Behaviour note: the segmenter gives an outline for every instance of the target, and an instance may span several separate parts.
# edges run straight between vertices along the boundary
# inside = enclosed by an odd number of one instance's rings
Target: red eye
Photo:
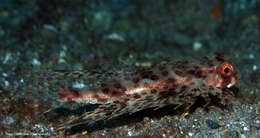
[[[222,63],[219,69],[221,70],[219,70],[221,74],[221,75],[225,76],[229,76],[233,73],[233,69],[232,65],[227,62],[223,62],[225,63]]]

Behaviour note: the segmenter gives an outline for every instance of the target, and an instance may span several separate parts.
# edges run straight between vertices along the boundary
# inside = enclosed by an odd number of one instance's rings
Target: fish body
[[[74,101],[83,104],[100,104],[95,110],[87,112],[81,115],[61,124],[60,128],[70,127],[82,124],[88,124],[101,120],[114,118],[123,114],[131,114],[144,109],[151,108],[157,109],[172,104],[177,105],[176,107],[184,104],[190,106],[195,103],[195,101],[199,96],[204,98],[206,102],[205,107],[210,104],[210,94],[220,99],[219,102],[225,105],[233,101],[234,93],[226,88],[229,88],[237,83],[239,79],[239,73],[221,54],[217,54],[211,58],[206,57],[198,61],[189,61],[185,60],[172,62],[165,64],[157,65],[147,68],[139,69],[129,72],[125,72],[117,73],[117,75],[93,87],[87,87],[73,91],[66,89],[62,89],[59,93],[59,100],[65,102]]]
[[[24,122],[25,120],[29,120],[29,124],[33,124],[41,122],[45,120],[45,115],[56,109],[62,109],[68,103],[77,103],[81,106],[90,105],[97,108],[93,110],[84,112],[68,118],[57,123],[57,130],[68,128],[82,124],[91,124],[97,121],[111,119],[123,114],[131,114],[144,109],[151,108],[155,110],[168,105],[176,105],[177,108],[182,105],[186,105],[188,110],[195,102],[198,97],[202,97],[206,102],[205,107],[210,106],[211,96],[217,97],[219,103],[226,105],[233,101],[234,97],[234,93],[228,89],[238,83],[239,77],[239,72],[222,54],[217,54],[210,58],[205,57],[199,60],[186,61],[188,60],[175,61],[144,68],[132,69],[130,71],[106,72],[77,71],[67,72],[37,72],[26,73],[30,69],[25,69],[21,76],[19,86],[10,91],[1,92],[0,109],[0,119],[11,114],[17,113],[20,122]],[[17,125],[18,128],[23,128],[22,123],[21,126]],[[74,110],[66,110],[71,112]]]

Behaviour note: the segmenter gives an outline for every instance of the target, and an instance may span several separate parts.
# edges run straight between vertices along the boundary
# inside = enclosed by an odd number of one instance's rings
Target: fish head
[[[213,86],[219,88],[230,88],[235,85],[239,82],[240,74],[238,68],[231,62],[225,59],[223,55],[219,54],[217,54],[213,56],[208,62],[211,66],[208,66],[207,68],[207,72],[208,76],[206,80],[206,84],[210,86]]]

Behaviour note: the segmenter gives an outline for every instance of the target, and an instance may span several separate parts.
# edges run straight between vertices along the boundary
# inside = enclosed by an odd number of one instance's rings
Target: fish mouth
[[[232,92],[235,96],[236,98],[239,92],[239,88],[237,86],[233,85],[231,85],[229,84],[226,89],[227,89]],[[230,85],[230,86],[229,87],[229,85]]]
[[[232,85],[231,83],[227,85],[227,88],[229,88],[233,87],[233,83]]]

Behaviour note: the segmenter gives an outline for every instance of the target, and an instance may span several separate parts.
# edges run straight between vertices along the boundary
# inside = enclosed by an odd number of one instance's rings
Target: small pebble
[[[188,134],[191,138],[193,135],[193,133],[189,132]]]
[[[16,121],[12,118],[14,117],[10,117],[9,116],[5,117],[1,122],[0,120],[0,124],[9,125],[14,123]]]
[[[85,84],[81,82],[76,82],[71,86],[76,89],[81,89],[85,87]]]
[[[59,64],[66,63],[65,59],[61,58],[58,60],[58,62]]]
[[[9,86],[9,82],[8,81],[4,81],[4,86],[7,87]]]
[[[195,42],[193,45],[193,50],[196,51],[200,50],[202,48],[202,44],[199,42]]]
[[[249,59],[254,59],[255,58],[254,54],[250,53],[252,54],[249,54]]]
[[[32,61],[32,65],[36,66],[41,65],[41,62],[38,60],[34,58]]]
[[[128,136],[132,137],[131,136],[134,134],[130,131],[128,131]]]
[[[245,138],[247,137],[243,134],[239,135],[242,137],[240,138]]]
[[[7,77],[9,75],[6,73],[2,73],[3,78],[4,77]]]
[[[216,129],[220,127],[221,126],[217,123],[211,120],[206,120],[206,122],[209,128],[214,129]]]
[[[116,33],[111,33],[113,34],[110,34],[104,38],[106,39],[113,40],[123,41],[126,39],[122,38],[124,37]]]
[[[260,125],[260,120],[256,120],[255,123],[259,125]]]
[[[6,55],[3,61],[4,65],[5,64],[11,59],[11,53],[7,52],[9,53],[6,53]]]
[[[139,67],[140,65],[139,61],[138,63],[137,61],[135,64],[136,67]]]
[[[56,28],[52,25],[46,24],[44,24],[43,27],[44,29],[55,32],[58,32]]]
[[[59,56],[62,57],[66,57],[66,52],[64,51],[60,51]]]
[[[224,126],[225,124],[225,122],[221,121],[220,121],[217,123],[221,126]]]
[[[244,127],[243,129],[244,131],[248,131],[250,129],[248,127]]]

